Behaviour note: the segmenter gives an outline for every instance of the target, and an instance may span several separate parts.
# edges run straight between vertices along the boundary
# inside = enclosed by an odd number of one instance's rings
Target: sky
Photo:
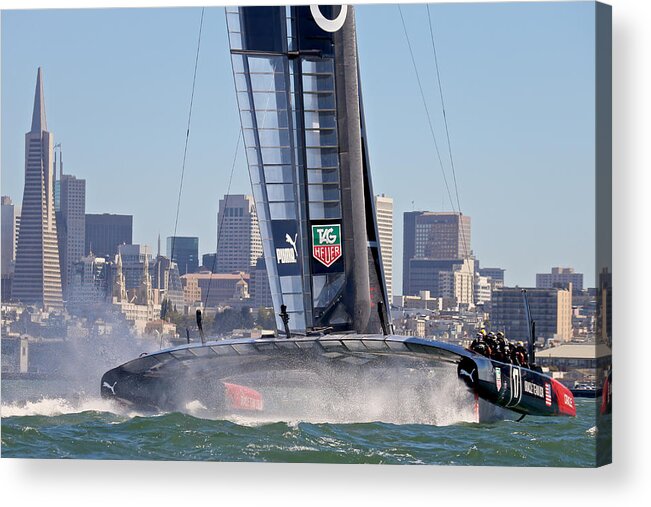
[[[552,266],[569,266],[584,274],[584,286],[594,286],[594,101],[594,4],[590,2],[547,3],[435,4],[430,7],[461,209],[472,221],[472,249],[483,267],[505,267],[507,285],[534,286],[536,273],[548,272]],[[195,8],[2,11],[1,16],[1,193],[21,204],[24,173],[24,135],[30,127],[37,67],[43,68],[48,128],[63,148],[64,172],[86,179],[86,213],[121,213],[134,215],[133,241],[155,247],[159,233],[163,241],[173,234],[201,9]],[[361,78],[374,190],[394,198],[394,293],[399,293],[402,276],[402,213],[413,210],[447,211],[451,209],[396,5],[362,5],[356,9]],[[215,251],[218,201],[225,193],[234,159],[235,170],[231,193],[251,193],[244,151],[236,149],[239,125],[223,8],[211,7],[205,12],[190,135],[177,236],[199,236],[200,254]],[[453,185],[425,5],[402,5],[402,9],[448,180]]]

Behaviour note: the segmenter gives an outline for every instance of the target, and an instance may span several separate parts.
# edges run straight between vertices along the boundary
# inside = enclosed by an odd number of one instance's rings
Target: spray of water
[[[255,425],[279,421],[288,422],[333,423],[337,424],[379,422],[398,424],[422,424],[442,426],[463,422],[476,422],[475,397],[457,377],[455,367],[416,367],[396,361],[379,368],[351,367],[343,368],[317,361],[313,363],[305,362],[294,368],[280,369],[276,366],[268,370],[234,374],[225,379],[214,381],[205,373],[176,377],[174,409],[198,417],[212,419],[228,419],[238,424]],[[257,411],[235,410],[217,395],[223,388],[223,380],[253,389],[262,395],[265,410]],[[163,389],[170,391],[169,385]]]
[[[337,363],[321,358],[274,366],[257,365],[253,368],[231,368],[226,376],[219,369],[220,363],[209,363],[204,370],[189,370],[169,376],[169,381],[161,388],[170,402],[165,410],[186,413],[195,417],[230,420],[238,424],[257,425],[273,422],[350,423],[383,422],[397,424],[424,424],[441,426],[477,420],[474,397],[459,380],[453,365],[435,365],[399,359],[384,359],[375,367],[357,365],[354,361]],[[65,356],[57,358],[63,380],[54,383],[45,381],[30,381],[4,386],[0,417],[40,415],[50,416],[88,411],[109,412],[125,418],[140,414],[131,408],[99,397],[99,380],[104,372],[144,352],[158,349],[158,343],[140,342],[128,335],[78,340],[65,350]],[[264,411],[236,410],[224,403],[224,381],[257,390],[264,401]]]

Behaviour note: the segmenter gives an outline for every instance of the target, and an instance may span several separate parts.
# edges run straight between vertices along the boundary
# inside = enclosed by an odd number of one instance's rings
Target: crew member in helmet
[[[528,367],[528,356],[526,348],[522,341],[518,341],[515,348],[515,357],[518,365]]]
[[[494,333],[491,332],[486,335],[485,341],[488,346],[490,350],[490,356],[488,356],[492,359],[496,359],[498,354],[498,344]]]
[[[476,338],[473,341],[470,346],[470,350],[478,353],[488,357],[490,352],[490,351],[485,341],[486,332],[483,328],[476,334]]]

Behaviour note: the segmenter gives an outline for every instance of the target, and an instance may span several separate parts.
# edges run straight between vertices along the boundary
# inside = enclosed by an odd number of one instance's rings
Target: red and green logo
[[[313,257],[323,264],[324,266],[329,267],[340,258],[342,254],[341,231],[341,226],[338,224],[331,224],[327,225],[312,225],[312,233]]]

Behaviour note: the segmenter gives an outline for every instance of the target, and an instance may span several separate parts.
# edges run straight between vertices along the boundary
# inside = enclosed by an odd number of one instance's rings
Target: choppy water
[[[153,415],[130,413],[106,400],[81,394],[72,400],[50,396],[26,403],[12,396],[19,386],[15,381],[5,381],[2,386],[1,457],[104,459],[250,461],[289,462],[536,466],[587,467],[596,465],[597,433],[595,426],[595,400],[577,399],[577,418],[552,418],[528,417],[519,423],[514,418],[487,424],[459,423],[442,426],[377,422],[333,424],[295,421],[263,422],[235,417],[225,420],[215,420],[178,412]]]

